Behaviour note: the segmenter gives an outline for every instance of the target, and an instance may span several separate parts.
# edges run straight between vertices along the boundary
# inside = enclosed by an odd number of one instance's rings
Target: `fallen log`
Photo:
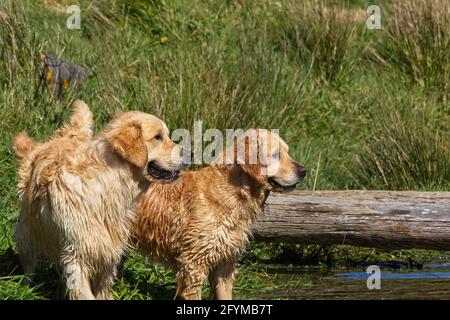
[[[418,248],[431,249],[450,250],[450,192],[404,192],[382,191],[297,191],[286,194],[278,194],[272,193],[268,199],[263,213],[258,220],[254,228],[255,240],[275,242],[284,242],[304,244],[345,244],[357,246],[391,249]]]

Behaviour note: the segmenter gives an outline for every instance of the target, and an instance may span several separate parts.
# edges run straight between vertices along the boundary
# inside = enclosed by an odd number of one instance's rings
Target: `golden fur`
[[[73,103],[74,112],[69,123],[57,131],[47,143],[36,143],[24,133],[18,134],[12,146],[20,160],[18,187],[21,201],[20,219],[15,231],[17,247],[25,273],[32,273],[40,257],[46,257],[60,266],[66,279],[69,299],[112,299],[111,289],[116,272],[116,267],[128,244],[132,215],[132,203],[148,187],[147,164],[155,161],[168,170],[176,170],[181,162],[178,148],[168,137],[168,129],[159,118],[140,112],[128,112],[117,115],[97,136],[92,137],[92,113],[84,102],[78,100]]]
[[[245,138],[245,161],[228,164],[214,164],[197,171],[182,172],[180,179],[172,183],[152,183],[136,207],[136,218],[133,230],[133,242],[141,252],[156,261],[172,268],[177,271],[177,297],[184,299],[200,299],[202,284],[208,276],[212,289],[212,298],[223,299],[231,299],[235,272],[239,256],[245,247],[251,234],[252,226],[260,213],[271,190],[281,192],[294,187],[305,175],[305,169],[289,156],[287,146],[278,135],[259,129],[253,135],[257,135],[256,145],[249,145],[250,139]],[[265,156],[269,161],[252,164],[248,161],[250,152],[258,152],[262,147]],[[277,172],[265,174],[263,169],[272,166],[270,156],[279,150],[280,155]],[[236,143],[233,148],[223,154],[236,154]],[[270,179],[276,180],[275,187],[269,183]],[[266,139],[262,138],[262,133],[266,134]],[[268,144],[270,137],[274,143]]]

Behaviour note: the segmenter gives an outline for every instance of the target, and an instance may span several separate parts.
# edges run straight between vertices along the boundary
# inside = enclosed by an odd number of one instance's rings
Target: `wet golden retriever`
[[[20,219],[15,231],[15,238],[22,265],[26,274],[32,273],[40,257],[45,257],[60,266],[65,278],[69,299],[112,299],[111,289],[116,273],[116,267],[128,245],[132,216],[131,207],[137,196],[147,189],[150,180],[161,179],[175,179],[182,161],[181,150],[169,139],[167,126],[159,118],[140,112],[127,112],[119,114],[96,136],[92,136],[92,113],[84,102],[78,100],[73,103],[73,114],[68,124],[56,132],[47,143],[37,143],[24,133],[18,135],[12,145],[20,161],[18,186],[21,202]]]
[[[239,257],[250,237],[253,224],[261,212],[270,191],[282,192],[291,190],[305,177],[306,169],[290,157],[286,143],[276,134],[259,129],[249,132],[224,153],[217,163],[196,171],[181,172],[180,179],[170,184],[152,183],[137,205],[132,238],[134,243],[141,252],[156,261],[172,268],[176,271],[177,288],[176,297],[183,299],[200,299],[202,284],[209,277],[211,288],[211,298],[222,299],[231,299],[234,277]],[[264,158],[251,163],[251,156],[259,153]],[[239,141],[243,143],[244,147],[239,154]],[[223,163],[232,154],[231,161]]]

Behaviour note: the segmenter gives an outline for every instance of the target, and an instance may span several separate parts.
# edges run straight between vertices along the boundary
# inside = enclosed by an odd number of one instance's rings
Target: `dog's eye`
[[[276,151],[272,153],[272,158],[277,159],[281,158],[280,157],[280,155],[279,150],[276,150]]]
[[[154,136],[154,139],[161,141],[163,140],[163,138],[161,134],[156,134],[158,135]]]

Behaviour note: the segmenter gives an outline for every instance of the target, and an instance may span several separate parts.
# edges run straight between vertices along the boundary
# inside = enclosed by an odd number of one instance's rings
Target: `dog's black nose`
[[[297,164],[296,172],[298,177],[300,178],[304,178],[306,176],[306,172],[307,172],[306,168],[299,164],[298,166]]]

